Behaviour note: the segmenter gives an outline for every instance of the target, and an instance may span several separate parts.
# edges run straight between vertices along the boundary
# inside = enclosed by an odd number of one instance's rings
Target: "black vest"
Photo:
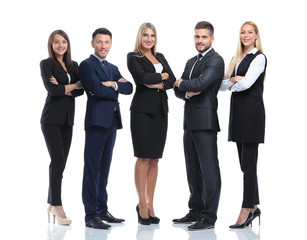
[[[231,98],[230,114],[229,129],[229,136],[227,140],[242,143],[264,143],[265,127],[265,111],[263,101],[263,86],[266,68],[266,63],[264,71],[260,75],[255,82],[250,88],[240,92],[233,92]],[[242,61],[238,67],[236,75],[241,76],[245,76],[252,61],[261,53],[258,51],[254,54],[248,54]],[[234,72],[231,77],[235,76]]]

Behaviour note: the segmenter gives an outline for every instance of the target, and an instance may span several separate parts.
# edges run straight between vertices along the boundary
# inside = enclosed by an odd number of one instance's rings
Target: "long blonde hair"
[[[141,42],[142,36],[145,30],[145,29],[149,28],[152,29],[155,35],[156,42],[152,49],[153,54],[155,55],[156,53],[157,38],[157,34],[155,26],[151,23],[145,22],[147,23],[144,23],[140,26],[138,31],[136,40],[135,45],[134,52],[138,52],[139,53],[143,56],[144,54],[141,48]]]
[[[247,22],[243,23],[240,29],[238,45],[236,53],[231,62],[227,73],[226,74],[226,78],[230,78],[238,61],[241,57],[244,49],[244,47],[240,39],[240,35],[243,27],[247,24],[253,26],[253,27],[255,31],[258,36],[255,42],[255,46],[262,54],[263,52],[260,38],[260,34],[257,26],[254,22],[250,21],[245,21]]]

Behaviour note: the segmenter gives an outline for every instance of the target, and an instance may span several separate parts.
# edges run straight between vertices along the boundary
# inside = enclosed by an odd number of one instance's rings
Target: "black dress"
[[[163,90],[147,88],[144,84],[155,84],[162,83],[161,74],[156,72],[154,65],[144,56],[142,56],[138,53],[132,52],[128,54],[127,59],[128,68],[136,84],[136,91],[133,98],[130,109],[131,111],[131,132],[135,158],[136,157],[141,158],[162,158],[167,134],[168,116],[168,111],[167,94],[165,90],[171,89],[176,79],[164,56],[160,53],[157,53],[155,57],[161,63],[163,68],[162,73],[169,73],[169,79],[163,82],[164,86]]]

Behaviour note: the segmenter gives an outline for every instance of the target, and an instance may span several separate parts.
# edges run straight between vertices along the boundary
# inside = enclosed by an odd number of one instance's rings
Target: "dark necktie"
[[[194,70],[194,68],[195,70],[198,65],[200,61],[200,59],[204,56],[202,54],[198,54],[195,62],[190,73],[190,77],[189,77],[190,79]]]
[[[108,78],[110,78],[110,75],[108,63],[106,60],[104,60],[100,63],[102,63],[102,66],[105,71]]]

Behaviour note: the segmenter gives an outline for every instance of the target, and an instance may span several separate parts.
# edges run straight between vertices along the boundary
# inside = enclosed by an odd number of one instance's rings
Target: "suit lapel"
[[[196,61],[197,60],[197,56],[195,56],[191,62],[191,66],[189,68],[189,75],[187,76],[192,76],[189,78],[193,78],[198,77],[199,73],[201,73],[204,65],[207,59],[215,53],[214,49],[213,48],[208,52],[207,52],[195,66],[194,65]],[[194,72],[191,73],[191,70]]]
[[[213,55],[215,51],[214,51],[213,47],[210,51],[205,54],[205,56],[203,56],[201,60],[200,61],[200,62],[197,67],[197,70],[199,68],[205,63],[206,59],[207,59],[212,55]]]
[[[97,68],[102,70],[104,74],[105,75],[103,79],[109,80],[109,77],[106,71],[102,65],[102,64],[95,56],[91,55],[90,58],[95,64],[96,64]],[[110,74],[111,75],[112,75],[112,72],[110,68],[109,68]],[[110,79],[112,79],[111,76],[110,76]],[[109,67],[109,63],[108,66]]]

